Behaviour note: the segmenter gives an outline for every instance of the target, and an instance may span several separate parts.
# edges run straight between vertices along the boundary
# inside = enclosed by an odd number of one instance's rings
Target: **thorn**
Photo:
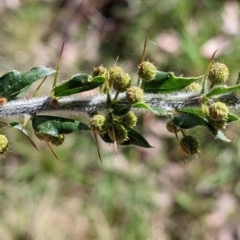
[[[218,50],[219,49],[216,49],[213,54],[211,58],[211,63],[214,59],[215,55]]]
[[[119,58],[119,57],[118,55],[114,64],[114,66],[116,66]]]
[[[145,57],[146,48],[147,40],[147,36],[146,36],[144,44],[144,46],[141,58],[141,62],[139,63],[142,63]]]
[[[53,91],[57,83],[58,76],[59,76],[61,61],[64,47],[65,43],[65,41],[64,39],[62,45],[61,50],[59,56],[57,65],[56,70],[56,72],[54,78],[52,89],[50,96],[53,97],[54,95],[54,91]]]
[[[93,132],[96,144],[98,155],[100,162],[102,163],[101,155],[100,152],[99,143],[97,138],[97,134]]]
[[[114,142],[114,150],[117,157],[118,155],[117,142],[115,140]]]
[[[56,154],[53,149],[49,143],[50,142],[45,141],[47,144],[49,148],[57,160],[59,160]]]

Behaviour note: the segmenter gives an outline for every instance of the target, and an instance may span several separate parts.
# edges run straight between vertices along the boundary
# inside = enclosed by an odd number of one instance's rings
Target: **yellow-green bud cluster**
[[[65,135],[61,134],[55,135],[51,135],[46,133],[40,132],[36,132],[35,130],[35,136],[40,140],[41,140],[52,143],[53,145],[58,146],[62,145],[65,139]]]
[[[166,129],[171,133],[176,133],[180,130],[171,120],[167,122],[166,125]]]
[[[211,67],[208,77],[210,81],[214,84],[221,84],[227,81],[229,75],[229,71],[227,66],[225,64],[217,62],[214,62]]]
[[[209,118],[213,120],[226,120],[228,117],[228,112],[229,114],[228,108],[226,104],[221,102],[216,102],[212,104],[209,108]]]
[[[194,82],[189,85],[184,89],[185,91],[196,92],[200,92],[202,88],[201,84]]]
[[[219,102],[214,102],[209,108],[209,121],[210,125],[216,129],[221,129],[225,127],[226,125],[227,120],[229,111],[227,106],[225,103]]]
[[[109,69],[109,82],[112,84],[114,89],[120,92],[125,92],[127,89],[131,84],[131,79],[129,74],[124,72],[120,67],[116,66],[115,66]]]
[[[149,81],[153,80],[156,75],[157,69],[154,64],[151,63],[147,61],[143,61],[138,67],[139,71],[138,69],[138,74],[141,79],[146,82],[150,82]]]
[[[58,146],[62,145],[65,139],[65,135],[61,134],[56,135],[58,136],[53,136],[49,135],[51,136],[50,141],[53,145]]]
[[[94,132],[99,134],[103,134],[107,132],[109,128],[109,124],[108,120],[105,116],[100,114],[97,114],[93,116],[90,120],[90,127],[93,131]]]
[[[188,135],[185,136],[181,139],[180,144],[181,150],[182,150],[184,154],[191,156],[197,154],[199,152],[200,146],[199,142],[198,141],[195,137]]]
[[[4,154],[8,149],[8,140],[6,136],[4,135],[0,135],[0,154]]]
[[[131,86],[131,87],[127,89],[126,94],[126,99],[131,103],[135,103],[143,100],[144,94],[142,89],[136,86]]]
[[[120,143],[126,140],[127,140],[127,131],[122,124],[117,122],[116,124],[115,122],[113,129],[109,130],[108,133],[109,136],[112,141],[117,141],[115,142]]]
[[[215,129],[220,129],[218,130],[225,128],[226,126],[226,120],[214,120],[210,119],[209,122],[210,125]]]
[[[102,76],[106,76],[107,74],[107,69],[101,65],[99,67],[95,67],[93,71],[93,77]]]
[[[137,117],[134,113],[130,111],[131,112],[129,112],[125,115],[119,118],[119,121],[124,124],[132,128],[132,127],[136,126],[137,121]]]

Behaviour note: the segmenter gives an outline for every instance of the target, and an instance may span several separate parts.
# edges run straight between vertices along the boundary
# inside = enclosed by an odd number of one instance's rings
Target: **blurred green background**
[[[182,161],[176,141],[165,129],[165,119],[158,119],[148,114],[140,118],[141,125],[137,128],[155,148],[145,149],[134,147],[119,148],[119,156],[115,155],[113,146],[100,142],[103,163],[99,162],[92,134],[83,132],[68,135],[64,145],[54,149],[60,160],[56,160],[45,143],[39,141],[31,134],[40,151],[33,149],[25,139],[16,132],[3,130],[10,142],[9,152],[1,158],[0,177],[0,239],[7,240],[140,240],[167,240],[206,239],[235,240],[240,239],[240,183],[239,178],[240,166],[238,133],[240,129],[238,122],[228,126],[225,132],[231,143],[224,143],[213,139],[205,129],[197,128],[189,131],[201,141],[202,150],[198,157],[187,158],[185,165]],[[93,67],[102,64],[111,67],[119,56],[117,63],[136,78],[137,67],[140,61],[145,37],[148,36],[146,58],[155,63],[159,70],[172,71],[177,75],[198,76],[203,74],[213,53],[217,49],[216,59],[228,65],[231,73],[231,81],[235,82],[240,65],[239,41],[240,27],[240,6],[238,1],[148,0],[103,0],[99,1],[79,0],[9,0],[0,2],[0,73],[3,74],[12,69],[26,71],[35,66],[55,67],[63,39],[65,43],[59,82],[79,72],[91,74]],[[50,77],[38,93],[48,95],[53,81]],[[31,96],[31,92],[25,96]]]

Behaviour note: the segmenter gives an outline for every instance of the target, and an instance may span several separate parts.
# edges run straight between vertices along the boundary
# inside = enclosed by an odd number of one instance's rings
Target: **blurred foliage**
[[[0,238],[5,240],[90,239],[130,239],[159,239],[163,240],[210,239],[239,239],[239,204],[240,194],[239,173],[240,169],[238,136],[239,126],[237,121],[225,131],[232,143],[215,142],[199,128],[190,131],[201,140],[203,152],[196,158],[189,159],[183,164],[174,138],[166,132],[164,122],[149,115],[142,117],[141,130],[146,138],[155,148],[146,150],[126,147],[120,149],[118,157],[114,154],[113,147],[103,143],[101,147],[103,163],[99,162],[92,137],[84,133],[68,136],[64,145],[54,149],[60,160],[55,159],[43,141],[38,152],[16,132],[5,131],[10,141],[10,152],[1,160],[0,177]],[[62,42],[65,38],[65,47],[62,60],[60,82],[79,72],[90,74],[94,66],[101,64],[111,66],[116,61],[128,71],[135,71],[140,61],[145,37],[148,36],[146,58],[156,63],[159,70],[172,71],[177,75],[198,76],[205,72],[210,58],[214,51],[218,49],[216,59],[225,62],[230,68],[232,82],[236,79],[240,60],[238,36],[240,31],[239,3],[233,0],[209,1],[152,0],[148,1],[106,0],[99,1],[63,0],[12,0],[0,2],[0,11],[1,30],[0,69],[1,73],[14,69],[25,71],[37,65],[55,68]],[[39,93],[48,94],[49,85],[45,84]],[[35,142],[39,141],[32,136]]]

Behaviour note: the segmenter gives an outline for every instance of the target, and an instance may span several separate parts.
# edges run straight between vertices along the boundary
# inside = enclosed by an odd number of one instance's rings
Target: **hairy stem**
[[[107,100],[107,95],[96,95],[94,96],[90,96],[85,98],[76,96],[68,97],[63,97],[59,99],[57,104],[52,104],[53,98],[45,96],[43,97],[38,97],[27,99],[13,100],[6,103],[0,106],[0,117],[19,116],[25,117],[26,116],[32,116],[46,112],[57,112],[61,111],[80,112],[90,114],[96,111],[104,111],[108,109],[106,104]],[[170,94],[145,94],[144,102],[152,107],[156,107],[167,110],[173,110],[178,108],[189,107],[194,106],[201,107],[201,103],[202,97],[199,93],[183,92],[182,93]],[[220,101],[225,103],[229,106],[235,107],[239,107],[240,103],[240,98],[236,95],[232,93],[223,95],[214,98],[213,101]],[[119,94],[118,101],[119,104],[125,105],[129,104],[125,98],[125,94]],[[133,108],[133,111],[140,111],[138,110]]]

